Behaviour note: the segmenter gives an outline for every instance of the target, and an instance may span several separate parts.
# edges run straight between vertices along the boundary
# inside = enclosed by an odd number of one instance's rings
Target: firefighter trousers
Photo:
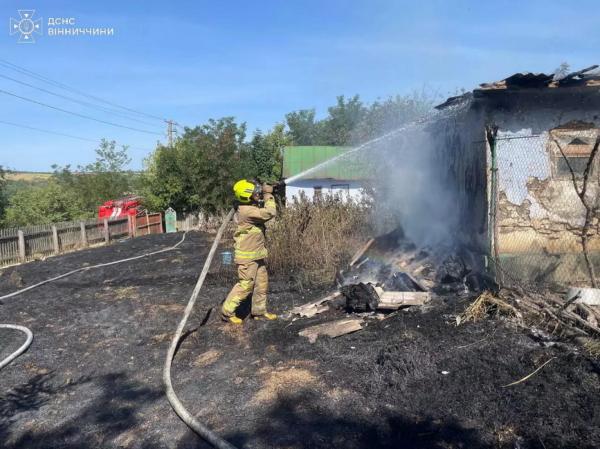
[[[240,303],[248,297],[248,295],[252,294],[251,314],[255,316],[266,314],[266,304],[268,285],[268,275],[266,267],[265,259],[246,262],[238,265],[238,281],[232,289],[221,307],[223,315],[229,317],[234,315],[236,310]]]

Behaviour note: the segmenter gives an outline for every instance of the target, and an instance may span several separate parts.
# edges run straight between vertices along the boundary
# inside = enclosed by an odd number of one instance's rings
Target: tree
[[[99,206],[107,200],[119,198],[131,190],[133,173],[125,168],[131,161],[127,153],[129,149],[125,146],[118,149],[115,141],[108,141],[103,139],[96,151],[96,162],[82,166],[78,166],[76,172],[72,171],[69,165],[62,167],[54,165],[54,179],[60,186],[78,196],[82,202],[82,211],[88,215],[93,216]]]
[[[354,131],[352,137],[353,143],[360,143],[368,141],[400,127],[422,117],[432,110],[434,103],[434,98],[424,93],[420,94],[416,93],[411,95],[389,97],[382,101],[376,101],[369,106],[363,118]]]
[[[289,129],[289,144],[298,145],[335,145],[339,146],[360,144],[398,128],[403,125],[419,118],[431,111],[434,103],[434,97],[424,92],[410,95],[389,97],[384,100],[378,100],[369,105],[364,105],[358,94],[347,99],[343,96],[338,96],[335,105],[328,108],[328,116],[322,120],[315,120],[315,109],[297,111],[286,114],[286,122]]]
[[[153,209],[164,209],[170,206],[179,211],[202,211],[212,213],[225,209],[232,203],[231,187],[236,180],[247,175],[243,172],[252,166],[251,151],[245,142],[246,130],[245,123],[237,124],[232,116],[216,120],[211,119],[207,124],[191,128],[186,128],[184,135],[176,141],[173,148],[159,147],[146,162],[147,169],[142,178],[142,192],[148,203]]]
[[[6,208],[8,204],[7,183],[5,175],[5,171],[0,164],[0,223],[2,223],[4,218]]]
[[[41,186],[33,186],[27,187],[16,192],[11,196],[5,215],[4,223],[8,226],[23,226],[50,223],[73,220],[77,218],[82,218],[86,215],[83,211],[81,198],[77,196],[75,192],[64,188],[55,181],[51,181],[47,185]]]
[[[319,137],[319,125],[315,121],[315,109],[307,109],[288,113],[285,117],[287,125],[289,129],[289,136],[293,145],[313,145],[318,144],[317,140]]]
[[[288,144],[290,139],[285,133],[284,124],[277,124],[269,133],[264,135],[258,129],[255,133],[250,145],[251,149],[252,166],[246,172],[252,172],[253,177],[257,178],[264,182],[273,182],[279,180],[282,170],[282,156],[284,146]]]
[[[341,146],[350,144],[352,141],[352,134],[365,117],[367,110],[361,101],[358,94],[346,101],[344,96],[337,96],[337,101],[336,105],[328,108],[329,116],[324,120],[321,138],[322,144],[329,145],[336,145]]]

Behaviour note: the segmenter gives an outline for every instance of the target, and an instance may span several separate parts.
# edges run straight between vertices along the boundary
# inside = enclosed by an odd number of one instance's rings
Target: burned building
[[[486,266],[505,282],[515,280],[566,285],[589,282],[587,266],[584,261],[581,240],[586,211],[574,187],[574,179],[580,185],[591,154],[600,137],[600,72],[597,65],[559,78],[546,74],[518,73],[498,82],[480,85],[478,89],[450,99],[436,107],[445,113],[429,129],[434,138],[437,163],[446,182],[456,190],[456,207],[459,218],[459,229],[462,239],[481,253]],[[589,251],[592,262],[597,267],[600,262],[600,238],[598,234],[598,217],[594,216],[590,230]],[[596,158],[590,166],[588,194],[590,202],[598,202],[600,169]]]

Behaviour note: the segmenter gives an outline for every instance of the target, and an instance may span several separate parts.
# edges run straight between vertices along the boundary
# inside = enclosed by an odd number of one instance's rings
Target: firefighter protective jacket
[[[264,207],[260,207],[253,205],[240,205],[238,211],[238,225],[234,237],[235,243],[234,247],[235,251],[235,264],[241,264],[266,258],[268,254],[265,243],[265,223],[275,217],[276,213],[276,204],[273,196],[268,193],[264,193]]]

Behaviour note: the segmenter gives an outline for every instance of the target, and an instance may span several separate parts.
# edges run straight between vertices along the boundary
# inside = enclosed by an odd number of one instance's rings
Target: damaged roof
[[[600,72],[599,65],[593,65],[582,70],[569,73],[563,76],[552,74],[524,72],[514,74],[502,80],[494,82],[480,84],[480,88],[462,95],[448,98],[445,102],[437,106],[436,109],[444,109],[461,102],[470,97],[475,93],[482,93],[488,91],[500,91],[504,90],[509,91],[531,89],[549,89],[569,87],[600,87]]]

